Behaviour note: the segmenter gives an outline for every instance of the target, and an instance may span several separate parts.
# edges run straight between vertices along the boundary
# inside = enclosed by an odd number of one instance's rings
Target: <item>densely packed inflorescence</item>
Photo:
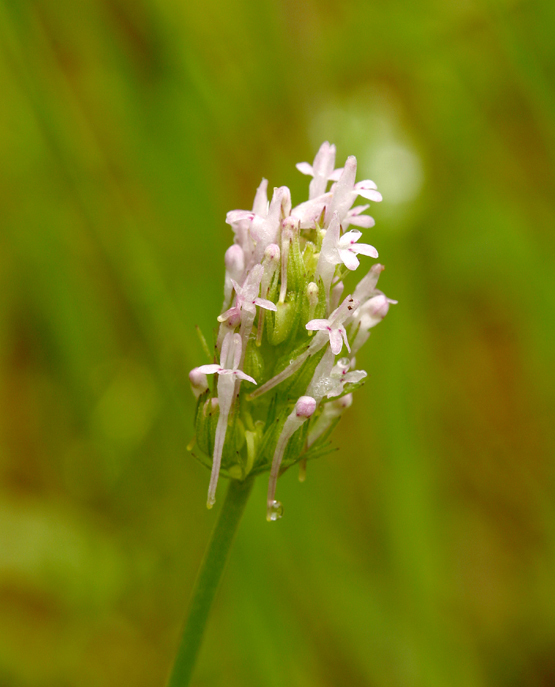
[[[351,392],[363,382],[367,372],[355,369],[355,355],[371,334],[369,330],[384,318],[392,301],[376,288],[383,266],[375,263],[350,295],[343,297],[343,277],[359,267],[359,256],[379,257],[374,246],[358,242],[362,234],[358,229],[347,230],[350,225],[366,228],[374,226],[373,218],[363,213],[370,205],[352,206],[358,196],[377,203],[382,199],[373,181],[355,182],[357,159],[349,156],[343,169],[335,169],[335,146],[324,142],[311,165],[305,162],[296,165],[303,174],[310,175],[309,200],[293,208],[288,187],[275,188],[270,203],[267,198],[267,179],[263,179],[257,191],[252,211],[235,210],[226,215],[236,237],[225,255],[224,301],[215,343],[214,362],[191,370],[190,383],[197,398],[195,442],[202,454],[197,456],[211,471],[207,506],[214,505],[219,474],[238,480],[270,470],[267,509],[267,520],[278,520],[284,509],[274,497],[279,474],[299,461],[303,480],[307,461],[330,451],[328,437],[342,414],[352,401]],[[214,375],[211,386],[206,375]]]

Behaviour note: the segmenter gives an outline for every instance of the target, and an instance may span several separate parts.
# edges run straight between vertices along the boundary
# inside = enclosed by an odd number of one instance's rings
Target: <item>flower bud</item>
[[[207,376],[197,368],[193,368],[189,374],[189,378],[191,385],[192,390],[197,400],[199,396],[205,392],[208,388]]]
[[[314,413],[317,405],[316,401],[313,397],[307,396],[301,396],[298,400],[295,407],[295,413],[298,418],[307,418],[311,417]]]
[[[226,269],[234,280],[238,281],[240,278],[244,269],[245,263],[243,250],[239,244],[232,244],[227,250],[224,258]]]
[[[319,290],[317,285],[315,282],[311,282],[307,285],[306,292],[307,297],[310,307],[314,309],[318,303],[318,298]]]
[[[343,411],[351,406],[353,401],[353,397],[352,393],[349,393],[336,400],[334,403],[336,403],[339,408]]]

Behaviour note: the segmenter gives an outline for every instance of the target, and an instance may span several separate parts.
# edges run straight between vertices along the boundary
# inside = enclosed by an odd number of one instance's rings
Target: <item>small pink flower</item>
[[[352,312],[358,307],[358,301],[355,301],[351,296],[347,296],[341,305],[331,314],[329,319],[313,319],[305,325],[307,330],[312,331],[320,331],[327,332],[329,337],[330,347],[334,355],[338,355],[341,351],[344,342],[350,353],[350,348],[345,328],[343,322],[350,317]]]
[[[326,141],[321,146],[316,155],[312,166],[306,162],[301,162],[296,165],[297,169],[302,173],[313,177],[309,187],[309,199],[311,200],[325,193],[328,181],[330,180],[337,181],[343,169],[334,170],[336,150],[335,146]]]
[[[244,319],[247,314],[251,316],[256,313],[256,306],[275,311],[277,310],[276,305],[272,302],[266,299],[258,297],[260,287],[260,283],[264,274],[264,267],[260,264],[253,267],[242,287],[233,279],[230,280],[236,293],[236,302],[234,306],[223,313],[217,318],[219,322],[224,322],[241,311],[242,315],[240,319]]]
[[[353,361],[348,358],[341,358],[336,364],[331,371],[330,375],[330,379],[334,386],[327,394],[327,398],[332,398],[338,396],[343,393],[345,385],[351,383],[358,383],[368,375],[365,370],[355,370],[349,371]]]
[[[258,383],[251,377],[247,375],[242,371],[237,369],[241,358],[242,348],[241,336],[238,334],[228,333],[223,341],[220,359],[222,364],[208,364],[197,367],[194,371],[196,376],[200,373],[209,374],[228,375],[232,375],[240,379],[256,384]],[[222,399],[220,399],[220,406],[222,403]]]
[[[366,179],[355,184],[357,164],[355,156],[350,156],[347,161],[338,181],[332,188],[332,199],[326,210],[326,222],[329,223],[334,213],[338,214],[340,224],[343,224],[357,196],[361,196],[372,201],[379,202],[382,200],[382,196],[377,190],[376,184],[372,181]]]
[[[321,276],[327,292],[329,291],[335,271],[335,266],[342,263],[350,270],[355,270],[360,263],[356,255],[360,254],[378,258],[378,252],[374,247],[368,244],[357,244],[358,239],[363,235],[357,230],[352,230],[342,235],[338,214],[334,213],[323,240],[317,267],[317,276]]]
[[[360,262],[356,256],[359,254],[374,258],[378,258],[378,252],[374,247],[368,244],[358,244],[357,242],[363,234],[358,230],[351,230],[340,237],[336,245],[340,260],[349,270],[354,270],[359,266]]]

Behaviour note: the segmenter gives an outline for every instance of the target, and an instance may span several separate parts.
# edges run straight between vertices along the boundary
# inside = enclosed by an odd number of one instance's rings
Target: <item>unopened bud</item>
[[[315,399],[310,396],[303,396],[298,399],[295,408],[296,416],[300,418],[308,418],[312,416],[316,409],[317,404]]]
[[[206,375],[197,368],[193,368],[189,374],[189,378],[192,390],[196,398],[198,399],[200,395],[204,393],[208,388],[208,384]]]
[[[343,410],[344,410],[348,408],[352,405],[353,399],[353,397],[352,392],[341,397],[332,403],[338,404],[337,405]]]
[[[208,399],[204,405],[203,412],[205,417],[213,415],[215,411],[219,408],[219,401],[217,397],[213,397],[215,398]]]
[[[388,312],[390,304],[390,302],[385,295],[377,295],[366,302],[361,310],[361,321],[364,328],[368,329],[374,326],[384,319]]]
[[[271,244],[265,249],[264,258],[264,262],[268,261],[269,262],[277,263],[280,258],[280,247],[276,244]]]
[[[237,244],[232,244],[227,250],[225,254],[225,263],[226,269],[230,275],[235,281],[239,280],[244,269],[244,253],[242,248]]]
[[[319,296],[319,292],[318,285],[314,282],[310,282],[307,286],[306,292],[310,307],[315,308],[318,303]]]

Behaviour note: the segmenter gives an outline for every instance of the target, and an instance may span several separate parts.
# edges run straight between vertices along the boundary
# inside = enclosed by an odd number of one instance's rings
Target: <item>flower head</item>
[[[225,217],[234,232],[234,241],[225,254],[224,302],[215,339],[213,362],[194,368],[189,376],[197,402],[195,439],[199,458],[211,471],[208,499],[209,508],[214,504],[219,475],[240,480],[270,470],[267,505],[268,520],[281,518],[282,506],[275,498],[278,476],[290,466],[328,451],[327,434],[352,402],[352,391],[365,380],[367,372],[355,369],[354,355],[368,338],[370,330],[385,317],[393,301],[376,288],[383,266],[375,264],[345,299],[343,279],[360,266],[360,255],[377,259],[377,249],[363,241],[362,230],[374,226],[374,219],[365,213],[369,204],[352,207],[358,196],[377,203],[382,198],[372,180],[356,181],[357,158],[349,157],[343,168],[335,169],[336,147],[325,141],[311,164],[303,162],[296,167],[310,177],[309,199],[293,207],[288,187],[275,188],[269,202],[267,179],[263,179],[256,192],[252,210],[233,210]],[[209,385],[207,375],[216,375],[217,381]]]

